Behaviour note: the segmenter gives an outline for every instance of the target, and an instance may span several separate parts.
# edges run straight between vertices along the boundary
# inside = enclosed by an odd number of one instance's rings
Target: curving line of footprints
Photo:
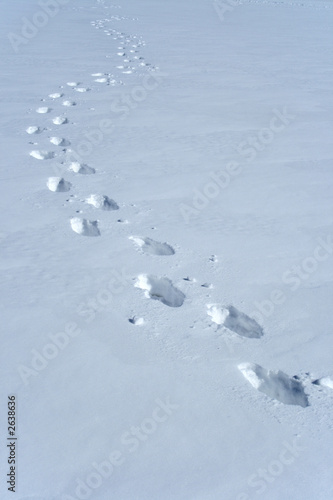
[[[271,398],[286,404],[298,405],[304,407],[310,405],[302,382],[297,376],[291,377],[280,371],[276,372],[268,371],[259,365],[248,363],[241,363],[238,368],[251,385]],[[112,21],[126,19],[120,15],[104,19],[91,22],[92,26],[99,30],[103,30],[105,34],[120,42],[117,54],[121,59],[121,63],[114,68],[123,75],[128,75],[143,69],[153,72],[159,68],[144,61],[139,49],[146,44],[140,36],[127,34],[105,26]],[[211,320],[218,328],[237,336],[249,339],[261,338],[264,333],[262,327],[253,319],[231,305],[207,304],[207,313]],[[144,291],[146,297],[160,302],[169,307],[181,307],[186,298],[185,294],[173,285],[172,281],[166,277],[159,277],[142,273],[137,278],[134,286]],[[62,165],[67,164],[69,172],[79,175],[91,175],[96,173],[94,167],[75,161],[69,161],[71,141],[67,138],[52,135],[48,137],[50,143],[58,148],[56,152],[43,149],[32,149],[30,156],[38,160],[48,160],[57,158]],[[40,115],[51,115],[50,122],[56,127],[72,124],[64,111],[53,116],[54,108],[60,102],[65,109],[75,108],[77,104],[73,96],[67,97],[63,84],[60,91],[48,94],[49,105],[45,105],[46,99],[42,99],[44,105],[37,108],[36,113]],[[170,244],[159,242],[147,237],[132,236],[128,237],[142,253],[160,256],[171,256],[176,253]],[[101,235],[97,220],[90,220],[79,217],[72,217],[70,223],[72,230],[76,233],[83,236],[96,237]],[[118,203],[104,194],[92,194],[84,201],[97,209],[111,211],[119,209]],[[72,183],[62,177],[49,177],[46,184],[51,192],[66,192],[72,189]],[[125,84],[113,74],[97,72],[90,75],[95,83],[115,86]],[[53,130],[52,126],[31,125],[25,130],[30,136],[37,136]],[[66,84],[68,91],[84,94],[92,89],[77,82],[70,82]],[[333,380],[327,377],[311,381],[315,385],[333,389]],[[139,326],[144,324],[144,318],[129,318],[130,323]],[[202,287],[211,289],[212,284],[204,283]],[[214,263],[218,259],[213,255],[209,260]],[[187,276],[184,281],[196,281]],[[32,141],[28,144],[39,145]]]

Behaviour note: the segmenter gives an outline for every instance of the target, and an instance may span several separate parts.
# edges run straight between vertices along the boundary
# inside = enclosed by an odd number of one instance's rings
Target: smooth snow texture
[[[98,221],[91,221],[86,219],[82,219],[77,217],[73,217],[70,222],[72,229],[72,230],[78,234],[85,236],[99,236],[100,232],[98,226]]]
[[[49,177],[48,181],[47,182],[47,187],[48,187],[50,191],[57,192],[66,192],[70,190],[71,184],[70,182],[64,180],[64,178],[58,177]]]
[[[333,1],[321,0],[194,0],[72,0],[2,1],[0,59],[2,67],[0,196],[2,215],[0,234],[2,341],[0,373],[3,388],[0,420],[7,421],[7,394],[18,395],[18,476],[16,496],[7,490],[6,479],[0,483],[0,500],[74,500],[85,497],[89,500],[331,500],[333,449],[331,445],[333,394],[328,376],[332,379],[333,213],[332,139],[333,107]],[[255,389],[236,367],[247,360],[257,364],[246,372],[258,385],[295,402],[294,388],[303,387],[310,406],[284,404]],[[109,469],[102,466],[116,449],[123,455],[123,465]],[[158,247],[151,240],[172,245],[175,255],[152,254]],[[119,211],[104,211],[103,194],[119,202]],[[169,412],[155,411],[157,398],[175,405]],[[301,449],[283,455],[285,441],[291,446],[296,434]],[[29,156],[30,150],[55,154],[43,162]],[[70,148],[50,144],[51,136],[71,142]],[[6,446],[0,446],[0,462],[8,466]],[[37,107],[52,107],[52,113],[36,114]],[[52,123],[55,117],[67,118],[67,125]],[[9,38],[14,35],[19,45],[16,53]],[[91,91],[78,92],[65,82]],[[140,429],[140,436],[130,436],[133,429]],[[93,192],[93,206],[85,202]],[[38,133],[25,132],[34,125]]]
[[[130,236],[129,239],[133,241],[142,251],[149,254],[165,256],[169,255],[173,255],[175,252],[173,248],[169,244],[165,243],[161,243],[150,238],[144,237]]]
[[[233,306],[222,306],[218,304],[207,304],[207,313],[211,318],[213,322],[220,326],[222,326],[234,332],[243,337],[252,338],[261,338],[264,332],[262,328],[256,321],[245,314],[239,311]]]
[[[173,285],[170,279],[164,277],[160,278],[150,275],[142,274],[138,276],[138,278],[135,287],[139,288],[145,291],[146,298],[151,298],[157,300],[170,307],[181,307],[185,299],[185,295]]]
[[[86,175],[90,175],[95,173],[95,169],[85,164],[82,164],[78,162],[72,162],[69,167],[69,169],[75,173]]]
[[[105,195],[92,194],[86,199],[86,203],[93,205],[96,208],[108,211],[109,210],[116,210],[120,209],[116,202]]]
[[[301,383],[297,380],[290,377],[280,370],[276,372],[266,370],[259,365],[252,363],[243,363],[237,366],[246,379],[250,382],[253,387],[269,396],[270,398],[275,399],[285,404],[294,405],[298,405],[304,408],[309,405],[307,396]]]

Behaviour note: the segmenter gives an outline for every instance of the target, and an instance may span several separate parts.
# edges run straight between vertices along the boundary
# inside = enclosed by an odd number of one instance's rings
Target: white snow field
[[[332,322],[333,266],[332,86],[333,6],[332,0],[116,0],[6,0],[0,4],[1,117],[1,314],[1,500],[332,500],[333,494],[332,410],[333,406]],[[16,396],[15,441],[8,433],[7,397]],[[8,463],[12,447],[16,464]]]

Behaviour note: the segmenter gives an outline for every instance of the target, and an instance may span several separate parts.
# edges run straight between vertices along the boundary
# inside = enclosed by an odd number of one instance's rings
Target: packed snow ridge
[[[276,372],[266,370],[259,365],[252,363],[244,363],[237,366],[243,375],[251,384],[255,388],[259,391],[262,392],[271,398],[279,401],[285,404],[292,405],[298,405],[304,408],[309,406],[308,398],[304,391],[304,388],[301,382],[294,378],[290,377],[280,370]]]

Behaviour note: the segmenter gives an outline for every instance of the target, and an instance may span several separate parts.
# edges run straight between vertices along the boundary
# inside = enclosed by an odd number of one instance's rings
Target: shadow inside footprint
[[[266,370],[259,365],[252,363],[244,363],[237,366],[243,375],[251,384],[251,385],[271,398],[279,401],[285,404],[294,405],[298,405],[304,408],[305,407],[309,406],[308,398],[304,391],[304,388],[301,382],[294,378],[290,377],[280,370],[276,372]]]

